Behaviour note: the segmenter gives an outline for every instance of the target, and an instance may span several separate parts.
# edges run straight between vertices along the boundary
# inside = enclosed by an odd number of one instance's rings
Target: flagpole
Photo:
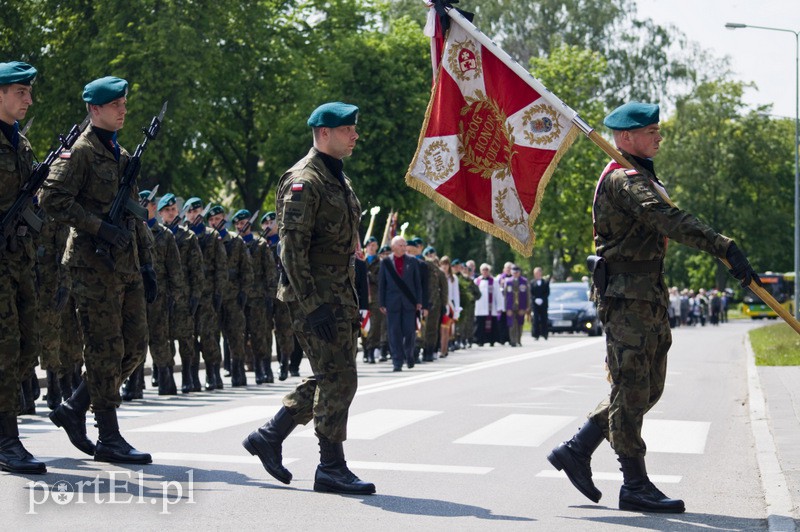
[[[570,119],[575,126],[583,132],[586,136],[615,161],[626,168],[633,168],[632,163],[625,159],[615,147],[599,134],[571,108],[551,92],[527,70],[523,67],[453,7],[445,6],[448,16],[484,47],[490,50],[494,55],[545,99],[548,103]],[[748,287],[800,335],[800,322],[795,317],[779,304],[769,292],[753,280]],[[730,265],[724,257],[718,259],[730,270]],[[675,205],[669,199],[665,198],[670,205]]]

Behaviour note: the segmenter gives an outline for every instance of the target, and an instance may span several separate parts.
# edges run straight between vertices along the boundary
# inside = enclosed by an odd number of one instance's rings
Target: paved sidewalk
[[[800,464],[800,366],[786,366],[776,367],[758,366],[758,372],[769,418],[769,424],[774,441],[780,466],[790,492],[796,527],[800,529]]]

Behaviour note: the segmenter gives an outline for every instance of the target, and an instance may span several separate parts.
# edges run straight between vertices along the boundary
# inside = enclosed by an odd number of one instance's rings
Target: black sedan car
[[[602,325],[598,317],[595,303],[589,299],[590,289],[589,283],[584,282],[552,282],[550,286],[550,295],[548,301],[548,319],[550,332],[584,332],[591,336],[598,336],[602,334]]]

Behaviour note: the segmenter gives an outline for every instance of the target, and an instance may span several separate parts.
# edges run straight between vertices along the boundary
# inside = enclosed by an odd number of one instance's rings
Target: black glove
[[[240,291],[237,295],[237,304],[242,308],[244,308],[247,302],[247,295],[244,291]]]
[[[735,242],[731,242],[726,253],[726,258],[732,268],[728,272],[741,282],[741,287],[746,287],[750,285],[751,281],[755,281],[760,286],[764,286],[757,274],[753,269],[742,251],[738,247]]]
[[[324,303],[307,315],[307,322],[313,333],[324,341],[331,343],[335,343],[337,339],[337,333],[335,317],[329,304]]]
[[[217,293],[215,293],[212,297],[212,302],[215,312],[219,313],[221,310],[222,302],[222,298],[221,294]]]
[[[111,245],[121,249],[127,247],[131,240],[131,233],[126,229],[122,229],[112,224],[102,221],[98,231],[97,236]]]
[[[267,297],[265,301],[265,305],[267,312],[271,314],[273,312],[274,308],[274,302],[273,298],[269,297]]]
[[[199,299],[195,297],[191,296],[193,297],[190,297],[188,302],[189,306],[189,312],[193,317],[196,313],[197,309],[199,305]]]
[[[155,272],[151,264],[146,264],[141,267],[141,271],[144,287],[146,303],[152,303],[157,299],[158,293],[158,286]]]
[[[56,312],[61,312],[66,306],[69,294],[69,288],[62,286],[57,289],[52,304],[52,309]]]

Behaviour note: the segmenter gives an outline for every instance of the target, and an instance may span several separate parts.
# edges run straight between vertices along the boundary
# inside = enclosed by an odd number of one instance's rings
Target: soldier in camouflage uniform
[[[231,382],[234,387],[247,386],[244,362],[246,354],[245,341],[246,324],[245,315],[245,309],[247,298],[253,283],[253,271],[251,259],[244,241],[237,235],[231,233],[225,228],[226,222],[226,214],[222,206],[214,206],[208,213],[208,224],[218,229],[221,241],[225,248],[227,259],[227,280],[224,286],[220,320],[222,333],[225,337],[231,352]]]
[[[288,308],[284,302],[275,297],[271,306],[267,304],[267,352],[272,353],[272,332],[274,331],[277,355],[279,363],[279,381],[288,379],[289,367],[298,368],[302,354],[302,350],[296,360],[291,360],[295,355],[295,340]],[[279,277],[282,267],[278,253],[278,246],[279,238],[277,233],[276,212],[267,212],[261,219],[263,237],[268,244],[276,265],[276,271]]]
[[[256,379],[256,384],[273,383],[274,378],[271,368],[272,355],[271,345],[266,338],[272,333],[266,328],[267,320],[267,308],[272,306],[277,290],[277,271],[273,255],[266,240],[252,233],[250,219],[252,215],[248,210],[242,209],[234,215],[233,220],[240,237],[246,244],[253,268],[254,281],[248,294],[245,310],[246,320],[246,346],[250,352],[248,359],[253,360]]]
[[[457,333],[458,341],[462,347],[472,347],[475,314],[475,302],[480,298],[481,294],[480,290],[474,283],[468,275],[468,272],[462,263],[456,264],[457,259],[452,262],[457,268],[462,309],[461,315],[457,324]]]
[[[375,363],[375,351],[380,348],[380,344],[381,338],[386,327],[385,321],[385,317],[380,310],[380,304],[378,294],[378,285],[380,266],[380,259],[377,254],[378,248],[378,244],[377,239],[373,236],[368,239],[365,250],[366,252],[367,276],[369,287],[369,301],[370,327],[364,342],[364,362]]]
[[[147,203],[148,217],[147,224],[152,233],[154,243],[152,251],[153,263],[161,293],[155,301],[147,305],[147,315],[149,335],[149,345],[154,367],[158,376],[158,395],[177,395],[177,390],[173,374],[174,358],[170,333],[170,318],[175,312],[175,306],[181,301],[186,289],[179,251],[173,233],[156,219],[157,206],[154,200],[147,200],[152,193],[148,190],[140,191],[140,198]]]
[[[663,185],[656,176],[652,159],[657,153],[662,139],[659,128],[659,109],[657,105],[632,102],[619,107],[606,117],[604,124],[613,130],[616,145],[633,168],[629,170],[612,161],[602,173],[597,186],[593,206],[596,252],[606,263],[607,277],[596,276],[594,290],[600,299],[599,312],[607,337],[606,363],[612,392],[589,416],[589,420],[571,440],[554,449],[547,459],[559,470],[563,469],[572,482],[585,495],[597,503],[601,495],[591,480],[590,457],[603,439],[607,437],[618,457],[624,478],[619,497],[619,508],[624,510],[679,513],[685,510],[684,501],[668,498],[654,486],[647,476],[644,458],[647,448],[641,436],[643,417],[656,403],[664,390],[668,351],[672,341],[667,312],[669,303],[668,292],[663,276],[663,263],[669,238],[728,260],[732,267],[731,273],[744,283],[759,279],[744,256],[732,240],[720,234],[690,214],[677,208],[670,200]]]
[[[195,233],[181,226],[177,201],[173,193],[167,193],[160,199],[157,208],[168,230],[173,233],[178,250],[184,281],[184,286],[180,297],[175,300],[175,304],[170,313],[169,322],[170,330],[169,334],[170,348],[174,350],[174,341],[177,340],[180,355],[182,371],[182,394],[201,390],[201,383],[199,377],[199,353],[196,348],[195,323],[195,316],[203,294],[205,279],[203,272],[203,256]]]
[[[61,263],[69,232],[69,227],[55,222],[51,217],[46,216],[38,240],[38,247],[36,255],[37,288],[39,296],[37,318],[40,328],[41,351],[40,360],[42,368],[46,371],[47,385],[46,401],[51,411],[61,403],[62,397],[61,384],[66,373],[71,376],[73,369],[72,365],[62,365],[61,356],[62,315],[69,299],[69,290],[70,282],[68,268]]]
[[[38,332],[36,318],[37,297],[34,280],[35,251],[33,237],[29,227],[21,221],[8,240],[1,233],[0,252],[0,336],[0,469],[15,473],[46,473],[45,463],[35,459],[20,442],[17,421],[20,382],[31,365],[30,351],[38,348]],[[21,188],[28,180],[32,172],[33,155],[30,143],[19,131],[18,121],[24,118],[32,101],[32,84],[37,72],[32,66],[21,62],[0,63],[0,213],[7,211],[13,204]]]
[[[288,304],[296,335],[308,357],[314,374],[283,398],[283,406],[273,419],[247,437],[243,444],[251,454],[258,455],[268,472],[281,482],[290,483],[291,473],[282,466],[281,444],[297,424],[305,424],[313,419],[320,446],[320,462],[315,475],[314,490],[337,493],[370,494],[375,492],[374,484],[363,482],[347,468],[342,443],[345,439],[349,408],[357,389],[356,353],[360,322],[355,285],[354,254],[358,246],[358,229],[361,208],[349,181],[343,172],[343,158],[352,154],[358,135],[356,131],[357,107],[337,102],[322,105],[313,112],[307,123],[313,128],[314,146],[307,155],[281,177],[276,195],[282,261],[286,278],[279,283],[278,297]]]
[[[202,266],[205,282],[203,292],[195,317],[195,337],[199,339],[199,344],[206,367],[206,390],[224,389],[220,369],[222,358],[219,342],[219,321],[218,317],[222,303],[222,294],[227,282],[227,259],[225,249],[216,230],[206,226],[202,214],[203,204],[199,197],[188,198],[185,207],[189,229],[196,235],[203,257]]]
[[[439,342],[439,331],[442,319],[442,315],[446,308],[448,301],[448,288],[446,275],[439,268],[436,251],[431,245],[424,249],[423,254],[429,274],[428,295],[429,306],[427,318],[422,332],[423,344],[423,350],[422,361],[432,362]]]
[[[124,228],[105,222],[130,156],[116,141],[116,133],[123,125],[126,112],[127,80],[108,76],[86,84],[83,97],[91,116],[91,124],[80,136],[69,153],[65,153],[55,162],[43,187],[42,206],[55,220],[72,226],[63,261],[69,266],[86,342],[85,350],[86,370],[83,381],[71,398],[49,414],[52,421],[66,430],[73,444],[84,452],[93,453],[96,461],[131,463],[151,463],[151,456],[133,448],[120,434],[116,410],[121,404],[119,389],[123,382],[145,358],[147,349],[146,301],[154,301],[157,296],[157,282],[150,253],[152,237],[140,218],[127,213]],[[98,445],[93,446],[86,436],[85,417],[90,401],[99,431]],[[113,267],[95,252],[99,241],[109,244]],[[131,198],[138,208],[137,195],[132,191]]]

